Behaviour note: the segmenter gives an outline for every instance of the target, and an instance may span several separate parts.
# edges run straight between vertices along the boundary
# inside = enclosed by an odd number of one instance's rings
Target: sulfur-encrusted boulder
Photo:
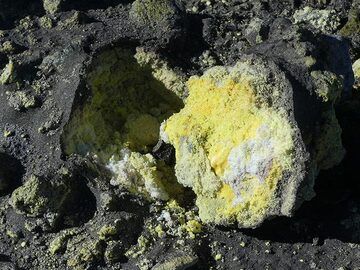
[[[309,116],[308,124],[304,124],[309,114],[308,105],[295,98],[295,91],[283,72],[273,62],[249,55],[230,67],[214,67],[208,70],[200,77],[194,76],[188,82],[189,94],[184,107],[180,112],[175,114],[161,125],[161,140],[172,144],[176,151],[176,163],[175,167],[177,180],[182,184],[193,189],[197,196],[200,217],[204,222],[220,224],[238,223],[239,227],[255,227],[268,217],[278,215],[291,216],[299,201],[312,196],[312,184],[319,170],[331,167],[339,162],[344,154],[340,138],[341,131],[336,119],[332,104],[340,94],[341,82],[334,74],[319,71],[311,74],[316,90],[313,95],[305,89],[302,92],[318,102],[319,122],[315,123]],[[302,127],[307,126],[306,130],[302,130],[297,120],[302,117]]]

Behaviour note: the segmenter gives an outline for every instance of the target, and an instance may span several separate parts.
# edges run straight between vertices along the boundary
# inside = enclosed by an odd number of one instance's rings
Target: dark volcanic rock
[[[45,12],[42,5],[42,0],[26,1],[27,0],[21,1],[1,0],[0,3],[1,10],[0,13],[0,29],[7,29],[12,28],[15,21],[21,19],[26,16],[37,15],[43,15]]]
[[[4,270],[15,270],[17,269],[14,264],[13,264],[10,262],[0,262],[0,268]]]

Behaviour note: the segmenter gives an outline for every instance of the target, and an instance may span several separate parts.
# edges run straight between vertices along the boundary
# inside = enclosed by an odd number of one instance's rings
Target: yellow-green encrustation
[[[301,129],[311,116],[307,114],[307,105],[296,99],[295,90],[282,71],[273,62],[253,56],[246,56],[232,67],[220,66],[210,68],[201,76],[194,76],[187,80],[156,55],[140,48],[136,50],[124,49],[112,49],[101,54],[94,62],[93,68],[89,73],[87,82],[91,91],[91,97],[79,108],[74,110],[72,118],[66,128],[63,138],[64,151],[69,154],[95,155],[113,174],[110,184],[124,187],[130,191],[150,199],[166,200],[179,198],[184,191],[183,186],[190,187],[194,192],[202,223],[237,224],[241,227],[256,227],[269,217],[280,215],[290,216],[301,202],[312,197],[315,178],[321,169],[327,169],[340,162],[344,154],[341,142],[341,131],[334,112],[334,104],[340,95],[342,84],[340,79],[333,73],[317,71],[311,73],[315,93],[312,97],[319,105],[319,120]],[[176,155],[175,169],[152,155],[152,149],[160,140],[173,145]]]
[[[128,48],[113,48],[105,51],[95,58],[87,77],[87,84],[91,94],[85,104],[74,110],[71,121],[66,127],[63,137],[63,145],[66,154],[96,155],[98,159],[110,169],[113,174],[112,184],[124,186],[135,193],[143,195],[148,198],[166,200],[170,198],[172,194],[177,193],[180,186],[176,181],[172,169],[163,162],[155,159],[150,153],[152,149],[159,141],[160,124],[174,113],[179,111],[183,105],[182,97],[185,86],[185,80],[168,66],[166,62],[158,58],[156,54],[145,51],[141,48],[134,49]]]
[[[294,127],[289,121],[285,111],[270,106],[261,100],[253,75],[246,72],[241,63],[232,68],[218,67],[210,69],[202,77],[193,77],[188,81],[189,95],[184,109],[167,120],[162,126],[162,138],[174,145],[176,152],[176,175],[179,182],[192,188],[197,195],[197,203],[202,221],[224,224],[236,221],[246,226],[252,226],[260,222],[266,215],[275,198],[278,184],[291,171],[294,161]]]

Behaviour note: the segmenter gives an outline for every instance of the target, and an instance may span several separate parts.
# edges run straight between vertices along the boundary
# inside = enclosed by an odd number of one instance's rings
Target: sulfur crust
[[[157,160],[150,154],[141,154],[136,152],[132,152],[128,149],[122,149],[121,154],[118,161],[113,156],[107,166],[116,176],[110,181],[114,185],[121,185],[126,188],[131,192],[142,195],[146,198],[150,200],[156,199],[165,200],[172,198],[176,198],[181,192],[181,186],[176,181],[172,169],[161,160]]]
[[[163,162],[157,160],[149,153],[159,140],[160,123],[179,110],[183,106],[183,102],[177,95],[183,87],[180,76],[170,69],[165,61],[157,59],[156,54],[146,52],[139,47],[136,51],[128,49],[113,49],[103,52],[95,61],[87,80],[92,96],[81,109],[75,111],[70,122],[67,126],[63,138],[64,149],[66,154],[76,153],[81,155],[96,154],[101,162],[107,165],[113,175],[112,183],[116,186],[120,185],[132,192],[141,195],[150,200],[156,199],[165,200],[177,197],[181,192],[181,186],[177,183],[172,169]]]
[[[141,1],[137,0],[132,5],[130,13],[130,17],[134,19],[138,23],[146,25],[154,26],[157,21],[166,20],[170,16],[174,15],[175,12],[172,6],[171,1],[167,0],[145,0]]]
[[[228,224],[236,221],[246,227],[252,227],[261,221],[263,216],[265,216],[269,206],[272,202],[275,189],[278,182],[281,178],[282,174],[280,166],[274,166],[269,176],[263,185],[259,186],[251,193],[242,192],[244,199],[244,203],[234,205],[234,201],[236,200],[236,196],[230,185],[224,184],[217,194],[215,198],[211,198],[200,196],[197,200],[198,205],[201,205],[199,214],[204,222],[212,222],[220,224]],[[205,206],[213,206],[211,207],[203,207]],[[254,181],[256,179],[249,179]]]
[[[204,222],[227,223],[236,221],[250,227],[262,220],[271,205],[278,182],[282,177],[284,172],[290,170],[293,160],[292,152],[294,147],[293,138],[293,130],[284,113],[267,106],[259,100],[253,78],[244,74],[239,76],[239,72],[235,70],[229,73],[223,68],[216,67],[212,69],[201,77],[193,77],[188,81],[189,96],[183,109],[178,113],[169,118],[162,126],[163,138],[168,140],[176,148],[176,170],[178,181],[184,185],[192,187],[197,195],[197,201],[200,216]],[[256,173],[252,173],[251,167],[258,166],[258,159],[269,162],[269,167],[263,178]]]
[[[185,90],[186,90],[186,85],[187,77],[180,75],[176,72],[169,66],[167,62],[162,59],[156,54],[152,52],[145,51],[145,49],[141,47],[136,47],[136,53],[134,56],[141,67],[145,67],[147,66],[151,68],[151,71],[154,78],[162,82],[167,89],[174,93],[183,100],[185,99],[187,94]]]
[[[154,78],[149,67],[139,65],[131,51],[124,49],[115,49],[103,53],[94,65],[95,69],[89,74],[88,83],[92,91],[92,97],[82,109],[75,112],[73,117],[65,132],[64,143],[66,154],[77,153],[84,155],[90,152],[95,152],[103,161],[107,161],[112,155],[119,153],[122,148],[126,147],[138,152],[147,152],[158,142],[160,123],[182,107],[182,102],[177,96],[166,88],[163,83]]]

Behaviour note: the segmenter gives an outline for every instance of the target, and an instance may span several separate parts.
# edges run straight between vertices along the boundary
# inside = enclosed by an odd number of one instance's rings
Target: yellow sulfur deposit
[[[321,104],[321,122],[314,124],[306,122],[308,117],[306,106],[282,71],[272,62],[251,55],[231,67],[213,67],[200,76],[192,76],[185,85],[185,77],[180,75],[154,53],[138,49],[111,49],[102,53],[96,58],[86,80],[92,94],[81,107],[75,109],[63,135],[63,146],[66,154],[95,154],[113,174],[110,183],[115,186],[121,186],[150,200],[154,199],[165,200],[183,198],[183,186],[191,188],[195,193],[200,219],[206,223],[225,224],[236,223],[241,227],[255,227],[271,216],[282,215],[291,216],[297,204],[313,196],[313,184],[319,170],[332,167],[342,159],[344,153],[341,141],[341,131],[334,113],[334,103],[339,98],[342,86],[341,79],[329,72],[313,71],[311,77],[315,87],[316,98]],[[176,155],[175,169],[150,154],[159,139],[174,146]],[[186,230],[198,230],[197,223],[190,222]]]
[[[63,137],[63,145],[66,154],[76,153],[81,155],[94,154],[98,156],[99,160],[107,166],[113,174],[112,184],[116,186],[120,185],[137,194],[141,194],[149,199],[157,199],[166,200],[179,194],[181,187],[176,181],[173,170],[162,161],[158,161],[149,153],[159,140],[160,123],[182,108],[184,102],[178,97],[184,89],[183,78],[172,71],[164,60],[159,60],[156,54],[146,52],[142,49],[115,48],[102,52],[95,60],[87,78],[87,83],[92,95],[82,107],[74,110],[71,120],[66,127]]]
[[[171,168],[165,165],[164,161],[158,161],[150,154],[141,154],[136,152],[132,152],[128,149],[125,148],[121,150],[118,158],[112,157],[107,166],[115,175],[111,181],[112,185],[121,185],[134,193],[140,194],[149,199],[153,199],[168,200],[170,197],[175,198],[181,191],[181,187],[176,181],[174,174]]]
[[[136,152],[148,152],[158,142],[160,123],[182,107],[182,101],[172,91],[165,87],[164,83],[154,77],[155,70],[147,62],[151,57],[146,57],[145,51],[139,51],[136,56],[142,60],[140,64],[135,58],[135,52],[129,49],[113,49],[104,52],[95,59],[93,68],[89,74],[87,83],[91,90],[92,96],[81,109],[74,111],[72,119],[66,128],[63,138],[64,149],[67,154],[76,153],[82,154],[93,153],[97,154],[101,160],[105,162],[113,155],[117,155],[124,146]],[[158,64],[158,70],[162,70],[163,65]],[[166,75],[161,77],[166,81]],[[171,80],[175,80],[173,75]]]
[[[242,66],[238,65],[232,68],[216,67],[209,70],[201,77],[193,77],[188,81],[189,96],[183,109],[163,123],[161,130],[161,135],[164,140],[173,144],[176,150],[176,175],[179,182],[192,188],[197,195],[197,204],[199,208],[200,216],[203,221],[224,224],[236,221],[243,226],[251,227],[262,221],[271,207],[278,183],[291,168],[293,163],[293,129],[285,113],[279,109],[273,108],[263,101],[257,90],[256,79],[245,70],[242,74]]]

